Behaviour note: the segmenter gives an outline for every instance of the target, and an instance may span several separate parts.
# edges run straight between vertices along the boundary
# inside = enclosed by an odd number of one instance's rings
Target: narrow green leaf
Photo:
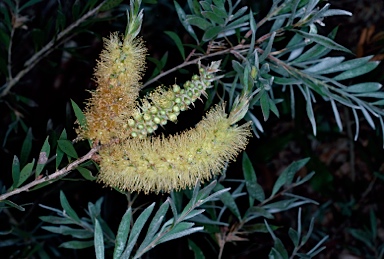
[[[245,181],[248,182],[253,183],[257,181],[257,177],[255,172],[251,161],[248,156],[246,152],[243,152],[243,156],[242,163],[243,173]]]
[[[247,221],[251,220],[249,218],[255,219],[254,218],[262,217],[270,219],[272,219],[275,217],[263,207],[260,207],[255,206],[248,208],[248,209],[245,215],[246,215]]]
[[[305,91],[306,97],[306,107],[307,115],[310,121],[312,128],[314,136],[316,136],[317,130],[317,128],[314,114],[312,106],[312,100],[310,92],[309,87],[305,87],[306,93]]]
[[[163,69],[168,59],[168,52],[166,52],[162,57],[160,60],[154,59],[156,58],[147,57],[148,60],[152,62],[156,65],[156,67],[153,72],[150,78],[152,78],[159,74]]]
[[[243,172],[244,178],[246,182],[246,186],[248,193],[250,197],[249,202],[250,202],[250,206],[253,206],[254,200],[252,199],[256,199],[261,202],[265,199],[265,195],[263,190],[261,186],[257,183],[257,177],[251,162],[247,154],[244,151],[242,164],[243,168]]]
[[[23,142],[20,157],[20,163],[22,166],[25,165],[27,161],[31,151],[32,147],[32,138],[33,138],[32,134],[32,130],[30,127],[25,138]]]
[[[73,238],[86,239],[91,238],[95,235],[91,231],[83,229],[76,229],[66,226],[61,225],[61,226],[58,227],[54,226],[43,226],[42,228],[48,231],[59,234],[65,235],[69,235],[73,237]]]
[[[130,225],[132,214],[131,206],[125,213],[123,216],[121,221],[119,225],[118,232],[116,237],[115,246],[113,257],[114,259],[118,259],[122,257],[121,256],[124,250],[128,235],[130,231]]]
[[[298,247],[299,243],[299,237],[297,231],[291,228],[290,227],[288,232],[289,236],[293,243],[295,247]]]
[[[200,11],[200,6],[198,0],[188,0],[187,3],[188,1],[188,6],[192,12],[193,13],[199,15],[199,14],[201,10]]]
[[[211,21],[211,23],[220,25],[224,25],[225,21],[224,19],[213,12],[211,11],[204,11],[200,13],[203,15],[203,16]]]
[[[384,92],[382,91],[378,92],[374,92],[366,93],[362,93],[354,94],[355,97],[363,97],[374,98],[384,100]]]
[[[62,151],[69,156],[73,158],[78,158],[77,152],[76,151],[71,142],[72,141],[59,139],[57,142],[58,144],[58,146],[61,150]]]
[[[196,232],[201,231],[205,228],[203,227],[193,227],[194,225],[194,223],[188,222],[181,222],[175,226],[166,234],[159,240],[158,240],[157,244],[163,243],[174,239],[180,238],[184,236],[189,235]]]
[[[267,121],[269,117],[270,112],[269,99],[268,93],[264,90],[262,90],[260,96],[260,103],[264,119],[264,121]]]
[[[61,31],[65,28],[66,22],[66,17],[64,13],[63,14],[63,10],[61,10],[61,4],[60,7],[57,12],[55,28],[56,28],[56,32],[60,32]]]
[[[379,83],[373,82],[364,82],[366,83],[361,83],[349,86],[345,89],[345,91],[353,93],[365,93],[378,91],[383,86]]]
[[[169,206],[172,201],[168,198],[160,207],[153,218],[148,228],[148,230],[144,240],[143,241],[137,251],[138,254],[152,242],[155,235],[159,229],[163,220],[164,219],[169,208]]]
[[[375,248],[372,241],[371,242],[370,237],[367,232],[364,231],[359,229],[348,229],[348,232],[355,238],[362,242],[368,247],[373,250],[375,249]]]
[[[212,5],[207,1],[199,1],[200,6],[201,4],[202,10],[206,11],[210,11],[212,10],[211,7]],[[197,10],[199,10],[199,13],[200,11],[197,7]],[[197,14],[198,14],[198,13],[194,12]],[[187,0],[190,1],[192,0]]]
[[[79,19],[81,6],[79,1],[77,0],[73,3],[72,8],[72,16],[74,20],[78,20]]]
[[[61,150],[59,146],[57,146],[56,149],[56,168],[57,170],[64,156],[64,152]],[[64,129],[61,134],[59,138],[61,140],[66,140],[67,138],[67,134],[65,129]]]
[[[327,54],[331,51],[331,49],[318,44],[316,44],[304,53],[298,56],[295,60],[291,61],[293,63],[298,63],[309,60],[313,60],[321,57]],[[338,29],[336,26],[336,28],[332,30],[332,32],[327,36],[331,39],[334,39],[336,35]]]
[[[281,240],[278,238],[277,237],[274,241],[274,248],[278,253],[279,254],[280,254],[282,259],[286,259],[290,258],[288,256],[288,252]]]
[[[62,243],[59,247],[70,249],[82,249],[86,248],[91,247],[94,245],[94,240],[89,240],[91,241],[70,241]]]
[[[66,214],[67,215],[74,220],[79,223],[81,222],[81,221],[77,214],[72,208],[69,203],[63,191],[60,191],[60,201],[61,205],[64,210]]]
[[[215,180],[210,183],[210,184],[206,186],[202,189],[199,192],[197,200],[201,200],[206,198],[214,188],[217,182],[216,180]],[[184,210],[183,212],[185,212]]]
[[[182,56],[183,60],[185,60],[185,52],[184,47],[180,38],[177,34],[171,31],[165,31],[164,33],[166,34],[173,40]]]
[[[308,33],[300,30],[291,30],[302,36],[315,42],[330,49],[342,51],[349,53],[353,53],[350,50],[335,42],[331,39],[327,37],[321,35]]]
[[[20,12],[26,8],[27,8],[36,4],[42,1],[43,0],[31,0],[27,2],[21,6],[18,10]]]
[[[132,230],[129,236],[128,244],[122,256],[122,258],[129,258],[129,257],[141,231],[142,231],[143,227],[148,219],[153,210],[155,203],[153,203],[145,209],[136,220],[132,228]]]
[[[254,224],[247,225],[249,224],[247,224],[242,227],[242,230],[248,234],[251,233],[268,233],[268,230],[264,223],[256,223]],[[271,228],[273,229],[277,228],[272,226]]]
[[[184,11],[179,4],[175,1],[174,2],[175,8],[178,15],[180,21],[184,27],[192,37],[192,39],[193,37],[196,41],[198,45],[199,41],[192,27],[186,20],[186,15]]]
[[[33,161],[24,166],[20,173],[20,176],[18,182],[16,186],[17,187],[21,186],[32,174],[33,166],[34,168],[35,159],[33,159]]]
[[[310,73],[320,74],[324,74],[323,70],[327,71],[330,68],[334,67],[342,62],[345,58],[343,57],[327,57],[320,60],[322,61],[308,68],[303,70],[303,72]]]
[[[39,176],[47,162],[50,154],[50,145],[48,141],[49,137],[47,137],[44,143],[40,152],[36,168],[35,175],[36,179]]]
[[[218,26],[213,26],[215,27],[211,27],[207,29],[206,29],[202,39],[204,41],[208,41],[213,39],[217,37],[218,34],[222,31],[222,27]]]
[[[94,236],[94,243],[96,258],[99,259],[104,259],[104,242],[103,233],[102,229],[98,220],[96,219],[95,223]]]
[[[243,17],[243,14],[247,11],[248,7],[246,6],[244,6],[242,7],[236,11],[237,12],[230,17],[232,21],[233,20],[234,20],[240,17]]]
[[[202,30],[207,30],[210,26],[211,28],[212,24],[206,20],[200,17],[193,15],[187,15],[186,18],[186,22],[192,25],[196,26]]]
[[[327,69],[322,71],[323,74],[340,72],[350,70],[355,68],[360,67],[369,62],[369,60],[374,56],[367,56],[367,57],[352,59],[354,60],[349,60],[342,63],[338,65]]]
[[[293,180],[295,174],[308,162],[310,158],[306,158],[301,160],[292,163],[282,172],[276,181],[273,187],[271,197],[275,195],[280,189],[282,186],[291,184]]]
[[[372,240],[375,240],[377,236],[377,219],[374,212],[372,208],[370,210],[370,220],[371,234]]]
[[[273,32],[271,35],[271,36],[268,42],[267,46],[263,52],[261,56],[260,54],[259,61],[260,62],[261,62],[265,60],[270,53],[272,49],[273,44],[275,36],[276,36],[276,32]]]
[[[377,67],[379,63],[379,61],[375,61],[367,63],[365,65],[348,70],[334,77],[333,79],[339,81],[348,79],[356,77],[367,73],[371,71]]]
[[[112,9],[116,7],[121,3],[124,1],[122,0],[107,0],[102,6],[100,9],[100,11],[106,11]]]
[[[82,111],[76,103],[71,99],[72,108],[73,108],[75,115],[76,116],[79,123],[81,127],[86,127],[86,120],[85,116]]]
[[[15,155],[14,155],[12,167],[12,170],[13,188],[16,188],[18,185],[19,180],[20,176],[20,163],[18,157]]]
[[[256,182],[250,183],[247,182],[246,185],[249,195],[253,198],[261,202],[265,200],[265,194],[263,189],[261,185]]]
[[[331,10],[327,10],[323,15],[323,17],[333,16],[337,15],[341,15],[352,16],[352,13],[348,11],[337,9],[329,9]]]
[[[194,258],[197,259],[205,259],[204,253],[202,251],[192,240],[188,239],[188,244],[189,250],[192,250],[194,254]]]
[[[339,112],[337,108],[337,106],[334,100],[335,99],[330,99],[333,112],[334,112],[335,119],[340,132],[342,132],[343,128],[342,122],[340,116]]]
[[[223,203],[238,219],[240,221],[242,220],[240,212],[234,199],[230,193],[228,192],[226,192],[221,195],[220,194],[220,199]],[[224,186],[219,183],[217,183],[214,189],[215,192],[219,191],[224,189]]]
[[[78,170],[83,177],[87,180],[93,181],[97,179],[97,177],[93,176],[92,172],[89,170],[80,166],[79,166],[75,169]]]
[[[229,14],[228,15],[224,7],[222,8],[220,8],[216,6],[212,5],[211,8],[214,14],[219,17],[224,19],[228,18]]]
[[[3,202],[8,205],[21,211],[25,211],[25,208],[21,207],[23,206],[18,205],[15,203],[9,200],[3,200],[5,201],[0,201],[0,203]]]
[[[371,127],[373,129],[377,128],[375,126],[374,120],[373,122],[372,118],[367,110],[362,106],[360,108],[364,116],[368,123]]]
[[[43,216],[39,217],[39,219],[44,222],[46,222],[52,224],[60,224],[58,225],[67,224],[74,224],[74,221],[72,219],[66,218],[55,216]]]

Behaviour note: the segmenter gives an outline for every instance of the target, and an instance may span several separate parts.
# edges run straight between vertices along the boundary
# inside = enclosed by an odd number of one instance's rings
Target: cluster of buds
[[[214,62],[207,68],[199,67],[199,75],[194,75],[191,80],[184,83],[183,88],[176,84],[175,84],[169,89],[158,88],[147,96],[142,102],[140,107],[136,109],[132,117],[128,119],[124,127],[125,131],[129,133],[132,138],[138,137],[143,138],[152,133],[157,129],[159,125],[163,126],[167,124],[167,121],[176,122],[181,111],[185,111],[192,104],[202,95],[206,95],[205,89],[212,87],[212,83],[215,79],[215,74],[218,70],[219,62]]]

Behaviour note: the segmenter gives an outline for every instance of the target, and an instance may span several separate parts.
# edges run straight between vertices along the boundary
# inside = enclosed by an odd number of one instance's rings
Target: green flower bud
[[[128,119],[127,123],[128,121],[128,126],[131,127],[133,127],[135,125],[135,121],[132,119]]]
[[[150,111],[152,114],[156,114],[158,111],[157,107],[153,106],[151,106]]]
[[[173,92],[175,93],[179,93],[181,88],[180,87],[179,85],[175,84],[173,86]]]
[[[173,122],[177,121],[177,115],[173,113],[170,113],[168,116],[169,120]]]
[[[151,115],[145,113],[143,116],[143,118],[145,121],[149,121],[152,117]]]

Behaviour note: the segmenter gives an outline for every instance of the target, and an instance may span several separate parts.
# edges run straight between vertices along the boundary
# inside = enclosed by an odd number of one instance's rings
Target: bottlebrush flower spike
[[[210,179],[214,175],[219,174],[228,160],[234,160],[237,154],[246,147],[248,137],[251,135],[248,123],[241,126],[232,126],[223,107],[218,106],[210,111],[204,119],[197,124],[196,128],[189,130],[177,135],[166,138],[162,137],[153,137],[145,139],[128,139],[118,144],[107,146],[100,151],[101,162],[98,180],[109,186],[129,191],[155,192],[168,192],[194,186],[197,178],[202,181]]]
[[[104,49],[101,54],[95,70],[97,88],[88,102],[84,113],[87,125],[77,129],[78,137],[92,140],[96,140],[103,144],[109,143],[114,139],[122,138],[122,129],[126,122],[133,114],[135,110],[136,102],[141,86],[140,82],[145,65],[145,58],[147,50],[144,45],[142,40],[137,37],[141,27],[143,16],[143,10],[139,10],[141,0],[131,0],[130,5],[130,12],[127,11],[127,29],[124,36],[120,36],[116,33],[111,34],[109,38],[104,40]]]
[[[103,144],[107,143],[114,138],[119,138],[121,134],[121,128],[126,122],[126,118],[132,116],[141,85],[139,81],[144,70],[145,58],[146,50],[141,40],[130,37],[125,37],[122,41],[117,33],[113,33],[110,38],[105,40],[105,48],[102,52],[95,71],[96,80],[98,87],[92,94],[92,96],[88,102],[87,107],[84,113],[87,123],[86,127],[78,130],[79,137],[94,140],[98,140]]]

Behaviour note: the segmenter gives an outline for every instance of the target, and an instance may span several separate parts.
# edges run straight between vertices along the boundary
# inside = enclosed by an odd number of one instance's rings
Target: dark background
[[[293,161],[307,157],[312,159],[305,170],[317,172],[310,184],[299,188],[294,192],[318,201],[321,205],[306,208],[304,212],[309,216],[313,213],[317,214],[315,239],[324,235],[329,235],[325,250],[318,258],[365,258],[363,251],[364,244],[352,237],[347,229],[369,227],[369,211],[373,210],[377,218],[378,242],[384,242],[383,180],[375,177],[374,173],[384,174],[384,162],[383,141],[379,130],[372,130],[366,122],[362,121],[359,139],[355,141],[346,124],[343,132],[337,132],[331,107],[319,101],[314,108],[319,131],[315,138],[311,133],[311,128],[306,116],[303,102],[298,102],[297,117],[293,121],[285,107],[278,106],[282,113],[281,118],[273,117],[264,124],[265,132],[260,139],[253,137],[246,151],[253,163],[260,184],[269,192],[279,173]],[[111,31],[124,31],[125,23],[124,12],[118,9],[112,11],[106,19],[91,24],[45,58],[12,89],[12,93],[0,100],[0,139],[4,140],[0,149],[1,183],[8,187],[11,183],[11,167],[13,156],[19,155],[26,132],[30,127],[33,135],[33,144],[30,158],[36,157],[47,135],[52,139],[56,138],[65,127],[71,140],[75,138],[74,125],[75,118],[70,105],[70,98],[83,108],[85,100],[90,97],[88,90],[96,88],[92,73],[102,46],[102,37],[108,36]],[[29,248],[42,241],[45,246],[57,246],[68,238],[54,235],[43,241],[35,238],[49,233],[38,228],[42,223],[37,217],[50,214],[47,210],[42,209],[38,204],[59,208],[59,190],[63,190],[76,211],[81,215],[89,202],[95,202],[99,197],[104,196],[102,216],[115,232],[126,207],[126,197],[97,183],[83,180],[73,172],[67,180],[59,181],[48,187],[29,193],[22,193],[11,198],[16,204],[27,204],[25,213],[10,209],[0,213],[0,231],[7,231],[10,225],[17,231],[24,232],[25,241],[18,241],[11,247],[1,247],[10,258],[28,258]],[[332,7],[353,12],[353,17],[335,16],[322,21],[327,25],[319,30],[325,35],[338,25],[339,31],[335,41],[352,50],[356,57],[374,55],[373,60],[384,60],[384,1],[337,0],[330,2]],[[169,69],[182,62],[177,49],[163,31],[170,30],[178,33],[185,44],[193,42],[179,22],[172,1],[159,0],[157,4],[146,4],[143,28],[141,34],[149,51],[149,56],[159,60],[167,51],[169,58],[164,70]],[[20,70],[25,60],[35,52],[38,44],[29,39],[34,35],[30,32],[39,29],[44,32],[40,39],[44,44],[54,35],[56,14],[58,7],[56,1],[44,1],[24,11],[29,18],[25,24],[26,28],[16,30],[12,56],[14,74]],[[249,235],[250,242],[227,244],[223,258],[265,258],[273,242],[268,234]],[[193,257],[184,239],[160,245],[149,253],[146,258],[180,258]],[[176,125],[167,128],[163,133],[168,134],[192,127],[204,114],[204,104],[198,103],[195,109],[185,112]],[[295,226],[297,210],[282,214],[274,222],[283,227],[276,232],[288,243],[287,229]],[[197,234],[190,238],[200,245],[208,258],[215,257],[215,243],[204,234]],[[369,81],[384,82],[384,71],[382,63],[376,70],[350,82]],[[269,1],[242,1],[254,10],[258,10],[257,17],[263,17],[269,10]],[[161,83],[166,85],[185,81],[190,75],[177,72],[161,79]],[[140,195],[135,204],[148,204],[153,201],[164,201],[167,195]],[[60,248],[61,258],[79,258],[90,251],[70,251]],[[241,164],[240,159],[231,165],[232,178],[241,178]],[[69,17],[74,1],[62,1],[62,12]],[[348,110],[340,108],[342,120],[346,123],[354,119]],[[146,75],[143,81],[147,81],[155,66],[148,61]],[[80,144],[77,151],[81,154],[86,154],[87,146]],[[18,126],[7,132],[16,118],[18,118]],[[7,242],[9,235],[0,237],[0,242]],[[54,165],[46,167],[49,173],[54,171]],[[0,80],[1,85],[6,81],[2,72]],[[190,72],[196,71],[195,67],[189,67]]]

